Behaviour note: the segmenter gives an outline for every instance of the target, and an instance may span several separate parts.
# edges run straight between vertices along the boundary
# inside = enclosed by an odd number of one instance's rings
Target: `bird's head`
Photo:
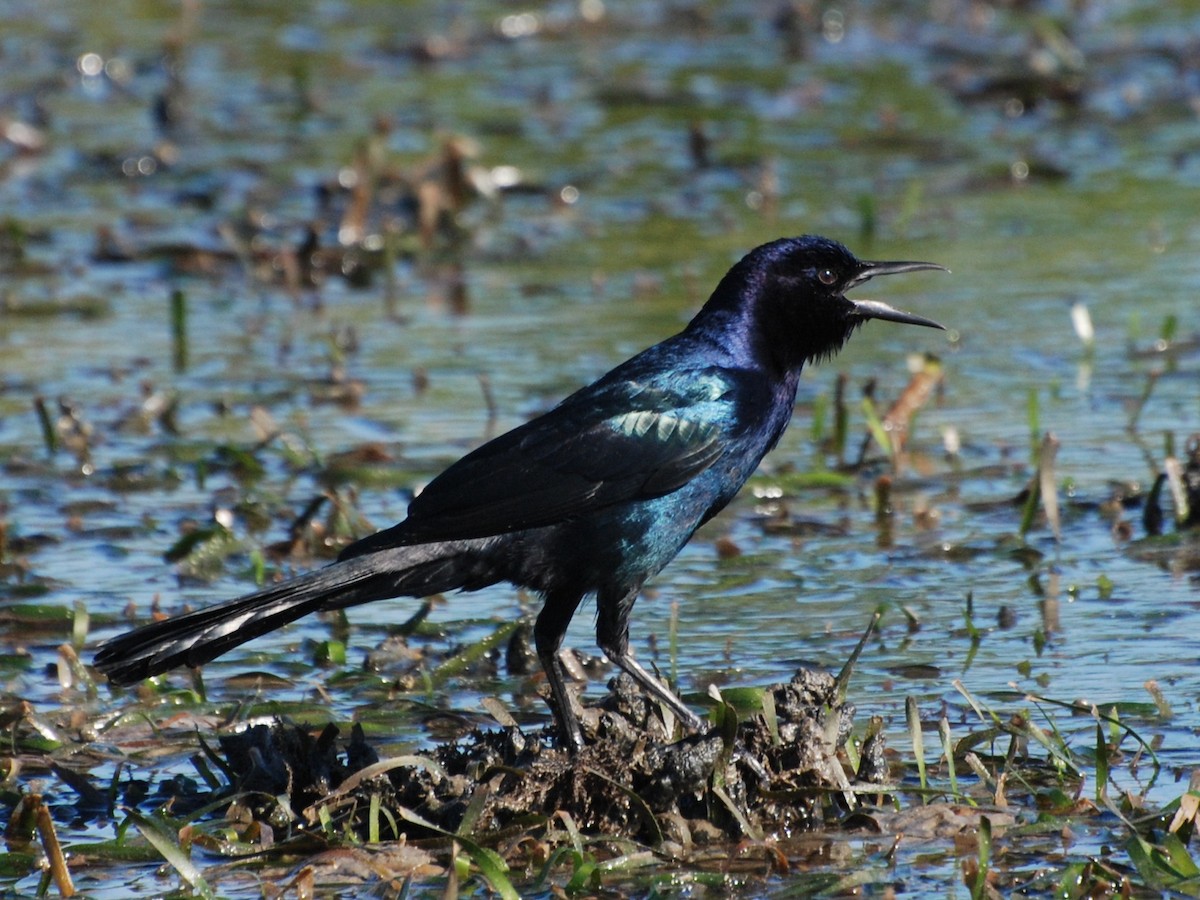
[[[942,329],[942,325],[930,319],[897,309],[879,300],[846,297],[846,293],[877,276],[924,270],[947,270],[935,263],[908,261],[860,261],[844,245],[824,237],[807,235],[778,240],[754,249],[733,268],[718,287],[709,305],[732,312],[746,325],[745,316],[750,316],[760,349],[768,352],[788,368],[797,368],[804,363],[836,354],[855,329],[871,318]]]

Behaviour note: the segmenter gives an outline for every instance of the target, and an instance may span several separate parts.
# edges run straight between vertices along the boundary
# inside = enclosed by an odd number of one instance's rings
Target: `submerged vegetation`
[[[1171,717],[1156,684],[1145,685],[1152,700],[1099,707],[1033,695],[997,697],[995,708],[955,680],[962,710],[926,722],[914,697],[907,698],[908,750],[890,751],[880,718],[856,724],[853,706],[841,699],[850,667],[840,679],[802,670],[787,685],[710,690],[711,730],[673,742],[664,730],[663,718],[623,675],[582,718],[590,745],[574,760],[555,747],[548,728],[523,727],[496,698],[484,703],[492,722],[445,710],[420,713],[454,719],[455,736],[427,751],[380,758],[360,721],[343,737],[336,726],[291,725],[292,717],[322,717],[319,706],[287,710],[268,700],[228,710],[203,702],[200,689],[159,695],[148,717],[144,703],[82,727],[96,730],[84,748],[29,710],[10,710],[9,779],[54,778],[60,813],[72,810],[75,822],[113,823],[113,839],[71,842],[68,866],[43,794],[25,790],[16,795],[6,833],[8,872],[43,867],[43,881],[70,895],[72,875],[165,859],[180,879],[203,896],[275,882],[285,895],[367,886],[388,891],[413,883],[444,885],[477,879],[504,896],[556,886],[568,893],[737,885],[756,891],[832,895],[909,881],[899,870],[945,863],[958,869],[971,897],[1014,891],[1075,897],[1144,889],[1193,892],[1198,874],[1190,845],[1200,802],[1200,775],[1167,771],[1141,731]],[[465,673],[497,645],[487,638],[447,662]],[[1179,784],[1179,797],[1161,807],[1146,800],[1160,778]],[[75,689],[95,693],[66,645],[58,666],[86,680]],[[1097,848],[1074,860],[1070,848],[1077,842]],[[173,775],[142,776],[162,768],[164,751]],[[391,686],[392,703],[410,706]]]
[[[436,893],[811,896],[881,893],[1197,896],[1200,513],[1200,332],[1194,300],[1196,149],[1197,16],[1155,4],[897,4],[878,10],[835,4],[567,4],[532,10],[358,1],[264,10],[128,3],[115,14],[77,5],[0,9],[0,624],[2,889],[17,894],[288,896]],[[803,231],[834,233],[865,255],[937,259],[956,273],[942,284],[881,286],[882,297],[945,321],[950,339],[865,337],[803,387],[796,425],[742,494],[638,602],[639,650],[712,724],[691,736],[593,656],[585,620],[567,662],[581,691],[589,748],[570,760],[552,739],[527,631],[534,601],[500,590],[328,615],[248,645],[197,672],[177,672],[123,691],[98,682],[88,664],[99,637],[329,561],[346,542],[400,518],[408,499],[447,462],[679,326],[734,255],[770,237]]]

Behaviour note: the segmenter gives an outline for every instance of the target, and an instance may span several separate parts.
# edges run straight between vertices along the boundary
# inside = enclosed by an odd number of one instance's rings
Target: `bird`
[[[93,664],[115,684],[131,684],[179,666],[198,667],[231,649],[307,615],[389,598],[471,591],[504,582],[539,593],[542,605],[533,625],[534,646],[549,685],[549,702],[559,738],[573,755],[586,745],[558,655],[567,628],[584,597],[595,596],[597,644],[607,657],[695,733],[703,722],[669,687],[644,668],[629,648],[631,610],[645,583],[675,557],[696,531],[728,504],[782,435],[792,416],[802,367],[832,357],[859,327],[871,319],[943,329],[937,322],[876,300],[848,298],[845,294],[876,277],[945,267],[926,262],[861,261],[839,241],[805,234],[759,245],[734,264],[683,330],[640,352],[539,416],[480,445],[435,477],[410,502],[405,520],[346,546],[335,562],[238,598],[146,625],[100,644]]]

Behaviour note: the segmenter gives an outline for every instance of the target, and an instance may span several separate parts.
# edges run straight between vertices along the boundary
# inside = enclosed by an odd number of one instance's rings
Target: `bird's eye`
[[[828,286],[833,284],[837,279],[836,274],[830,269],[822,269],[817,273],[818,280],[823,284]]]

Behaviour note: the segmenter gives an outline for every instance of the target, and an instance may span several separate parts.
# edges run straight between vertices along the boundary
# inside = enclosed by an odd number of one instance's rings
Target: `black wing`
[[[477,538],[555,524],[573,516],[621,502],[655,497],[674,491],[708,468],[721,455],[737,422],[737,399],[745,387],[748,373],[710,367],[699,371],[640,380],[607,377],[571,396],[550,412],[486,443],[446,469],[412,501],[406,521],[356,543],[343,552],[343,559],[399,544]]]

